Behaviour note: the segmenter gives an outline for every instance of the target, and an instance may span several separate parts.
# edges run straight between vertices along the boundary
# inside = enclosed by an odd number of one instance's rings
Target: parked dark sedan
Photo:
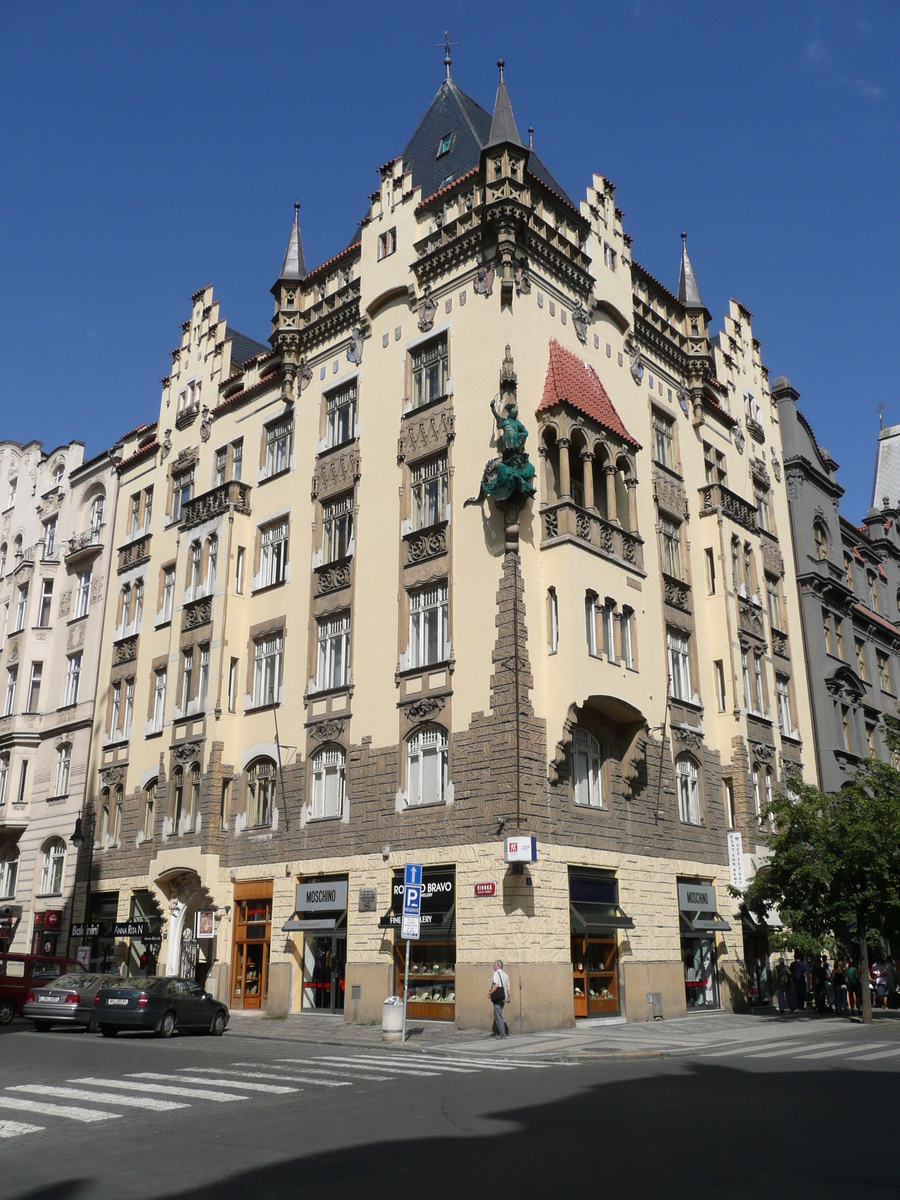
[[[229,1014],[227,1007],[204,991],[197,983],[183,978],[171,977],[137,977],[123,980],[110,987],[101,987],[95,998],[95,1017],[103,1037],[113,1037],[121,1030],[151,1030],[161,1037],[170,1038],[176,1030],[195,1030],[221,1036],[228,1022]]]
[[[55,1025],[69,1025],[80,1026],[89,1032],[94,1028],[95,997],[101,986],[112,986],[120,981],[116,976],[73,971],[61,976],[45,986],[35,987],[28,991],[23,1008],[23,1016],[32,1019],[36,1030],[43,1033]]]

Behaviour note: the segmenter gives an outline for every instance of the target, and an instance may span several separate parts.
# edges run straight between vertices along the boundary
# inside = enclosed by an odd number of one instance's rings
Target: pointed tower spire
[[[503,74],[505,64],[502,57],[497,61],[500,74],[499,82],[487,146],[493,146],[504,142],[508,142],[521,147],[523,144],[518,134]]]
[[[681,237],[683,242],[678,293],[678,300],[688,308],[700,308],[704,307],[700,296],[698,287],[691,263],[688,255],[686,243],[686,232],[682,231]]]
[[[305,264],[299,225],[299,200],[294,204],[295,216],[281,270],[279,280],[301,280],[305,278],[306,274]]]

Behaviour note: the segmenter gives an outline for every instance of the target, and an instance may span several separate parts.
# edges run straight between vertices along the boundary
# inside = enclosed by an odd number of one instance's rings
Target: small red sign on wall
[[[487,881],[485,882],[476,882],[474,885],[474,893],[476,897],[490,897],[496,895],[497,885],[495,881]]]

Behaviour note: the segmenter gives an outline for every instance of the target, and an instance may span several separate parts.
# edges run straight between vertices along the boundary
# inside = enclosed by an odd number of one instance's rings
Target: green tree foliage
[[[858,767],[855,777],[833,796],[799,782],[775,796],[765,815],[775,826],[767,836],[771,855],[742,895],[750,911],[763,920],[769,907],[775,906],[792,934],[794,947],[805,951],[839,938],[841,930],[854,926],[859,945],[864,1020],[872,1020],[868,986],[868,941],[900,927],[900,771],[888,763],[870,759]],[[889,720],[886,736],[890,749],[900,753],[900,725]]]

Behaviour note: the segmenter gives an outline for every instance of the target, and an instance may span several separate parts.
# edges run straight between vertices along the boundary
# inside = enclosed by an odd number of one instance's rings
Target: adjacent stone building
[[[512,978],[511,1027],[532,1030],[622,1014],[635,1020],[746,1001],[766,930],[745,929],[725,889],[752,869],[762,848],[759,813],[788,768],[812,776],[812,738],[777,413],[748,311],[735,300],[715,336],[684,243],[677,293],[636,263],[611,182],[598,175],[576,203],[519,135],[502,75],[491,115],[447,76],[403,153],[387,162],[352,242],[315,270],[306,271],[297,213],[278,280],[270,346],[230,330],[209,287],[195,294],[163,388],[158,421],[125,439],[96,719],[89,803],[97,818],[87,939],[94,964],[195,974],[234,1007],[342,1012],[348,1020],[377,1021],[384,998],[401,988],[400,882],[406,860],[424,864],[422,939],[411,949],[411,1012],[486,1027],[490,962],[501,955]]]
[[[861,759],[891,757],[884,740],[883,715],[898,717],[900,630],[897,622],[900,600],[900,505],[895,458],[898,427],[880,431],[872,505],[859,526],[839,514],[838,506],[844,490],[837,482],[838,463],[817,442],[812,427],[797,407],[799,395],[785,376],[777,378],[772,388],[781,424],[795,558],[808,666],[818,782],[823,791],[836,792],[852,776]]]
[[[4,636],[0,657],[0,949],[65,955],[68,949],[77,856],[69,840],[85,802],[88,763],[118,480],[111,457],[105,453],[83,463],[83,444],[77,441],[46,452],[38,441],[24,444],[0,442],[0,619]]]

